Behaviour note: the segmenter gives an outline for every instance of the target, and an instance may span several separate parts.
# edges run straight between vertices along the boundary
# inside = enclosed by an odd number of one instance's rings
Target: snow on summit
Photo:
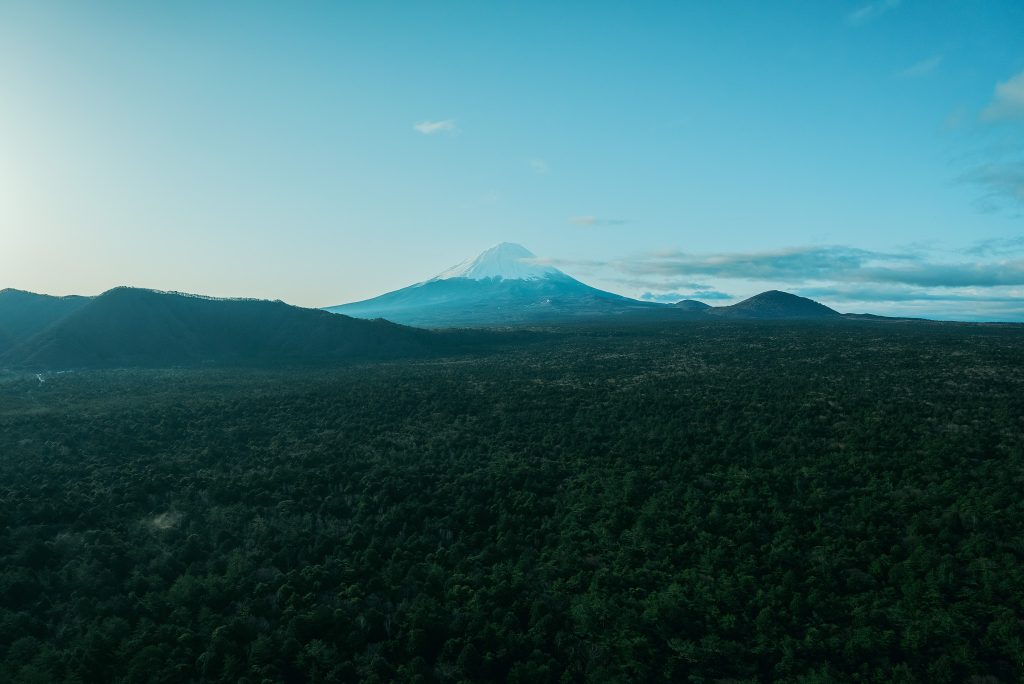
[[[458,278],[481,280],[493,278],[508,280],[532,280],[565,275],[556,268],[535,263],[536,256],[520,244],[502,243],[482,252],[479,256],[467,260],[439,274],[428,282]]]

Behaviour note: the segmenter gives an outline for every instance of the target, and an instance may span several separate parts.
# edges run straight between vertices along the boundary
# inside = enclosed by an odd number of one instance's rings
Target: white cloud
[[[996,85],[993,101],[989,105],[982,113],[982,118],[989,121],[1024,118],[1024,70],[1006,81]]]
[[[550,173],[550,167],[544,159],[535,158],[528,161],[530,167],[533,172],[539,175],[546,175]]]
[[[1016,236],[1001,238],[993,238],[977,241],[973,244],[962,251],[966,254],[977,256],[1002,256],[1014,254],[1019,254],[1024,252],[1024,233]]]
[[[975,154],[978,160],[973,167],[960,176],[959,181],[975,184],[984,189],[986,194],[976,200],[975,205],[981,212],[990,213],[1010,210],[1016,218],[1020,216],[1019,210],[1024,209],[1024,152],[1019,135],[1013,134],[1002,137],[1001,141],[979,150]],[[980,119],[991,124],[1008,123],[1019,124],[1024,123],[1024,70],[1004,81],[996,83],[991,102],[980,112]]]
[[[713,289],[702,290],[685,293],[681,292],[645,292],[640,295],[639,299],[647,301],[666,303],[674,303],[686,300],[724,300],[733,299],[732,295]]]
[[[851,26],[860,26],[869,22],[896,8],[901,4],[901,0],[876,0],[862,6],[850,13],[846,17],[846,23]]]
[[[628,222],[623,219],[605,219],[590,215],[584,215],[582,216],[575,216],[568,219],[570,223],[579,226],[589,227],[602,226],[613,226],[626,224]]]
[[[460,129],[458,128],[454,119],[449,119],[445,120],[433,121],[428,120],[420,121],[414,124],[413,128],[417,131],[425,135],[434,135],[440,133],[446,133],[450,135],[458,133]]]
[[[713,278],[785,283],[833,282],[903,285],[925,288],[938,287],[952,288],[975,287],[1024,287],[1024,258],[957,261],[930,261],[923,255],[912,253],[895,254],[878,252],[845,246],[807,246],[770,251],[700,254],[672,251],[643,254],[605,262],[576,262],[591,268],[607,268],[632,278],[678,279]],[[573,262],[562,261],[551,264],[573,266]]]
[[[917,78],[925,76],[929,74],[939,67],[942,61],[942,55],[936,55],[916,63],[896,74],[902,78]]]
[[[1024,203],[1024,161],[1017,160],[1009,162],[996,162],[984,164],[964,175],[961,179],[978,184],[987,189],[989,194],[980,202],[981,208],[991,211],[998,209],[1001,204],[1008,200],[1013,204]]]

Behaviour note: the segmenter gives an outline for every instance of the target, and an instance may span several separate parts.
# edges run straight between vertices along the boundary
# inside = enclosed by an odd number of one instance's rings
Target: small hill
[[[701,311],[705,311],[713,307],[701,301],[690,299],[686,299],[675,303],[673,306],[678,309],[685,311],[697,312]]]
[[[384,321],[368,321],[291,306],[279,301],[216,299],[192,295],[120,287],[91,299],[43,330],[0,355],[0,365],[41,369],[100,367],[160,367],[207,364],[230,364],[253,365],[314,363],[354,358],[382,358],[421,354],[441,349],[454,339]]]
[[[708,308],[707,314],[725,318],[742,319],[824,319],[841,317],[840,313],[813,300],[778,290],[771,290],[749,298],[734,305]]]

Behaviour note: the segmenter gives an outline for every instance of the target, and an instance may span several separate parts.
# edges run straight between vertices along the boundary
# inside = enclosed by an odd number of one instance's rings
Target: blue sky
[[[808,295],[842,310],[1024,321],[1024,5],[1018,2],[932,1],[641,3],[287,3],[8,2],[0,9],[0,286],[88,295],[121,284],[231,296],[258,296],[318,307],[361,299],[424,279],[500,241],[514,241],[589,283],[631,296],[657,298],[692,296],[723,304],[773,287]]]

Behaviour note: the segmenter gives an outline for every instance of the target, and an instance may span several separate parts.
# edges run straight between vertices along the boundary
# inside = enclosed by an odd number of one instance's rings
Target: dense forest
[[[1018,682],[1024,671],[1024,327],[841,321],[826,323],[697,323],[650,329],[561,331],[520,347],[468,356],[272,370],[195,369],[0,375],[0,681],[23,682],[626,682]]]

